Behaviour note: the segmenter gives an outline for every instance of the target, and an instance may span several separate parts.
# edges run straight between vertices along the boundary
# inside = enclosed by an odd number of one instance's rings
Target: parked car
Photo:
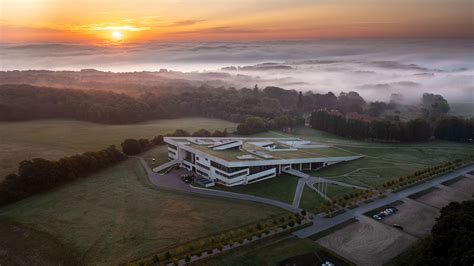
[[[375,214],[377,215],[373,215],[373,218],[377,220],[381,220],[382,219],[379,215]]]
[[[190,183],[192,183],[194,178],[194,175],[190,174],[183,174],[181,177],[182,181],[189,184]]]

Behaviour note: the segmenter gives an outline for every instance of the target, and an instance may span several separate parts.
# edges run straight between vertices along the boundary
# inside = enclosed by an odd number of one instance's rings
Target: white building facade
[[[360,158],[361,156],[312,157],[298,158],[274,158],[272,152],[287,152],[302,150],[306,148],[303,142],[309,147],[321,146],[323,145],[308,145],[309,142],[298,139],[284,138],[217,138],[165,137],[164,140],[168,147],[168,156],[170,161],[173,161],[181,167],[193,172],[213,182],[228,186],[243,185],[265,180],[274,177],[282,172],[286,169],[294,169],[299,171],[312,170],[336,163]],[[221,156],[214,154],[221,151],[232,150],[244,153],[230,160]],[[276,144],[280,144],[289,145],[278,149],[273,148]],[[247,142],[252,144],[260,150],[249,149]],[[297,149],[295,144],[294,143],[300,143]],[[207,149],[214,152],[206,152]]]

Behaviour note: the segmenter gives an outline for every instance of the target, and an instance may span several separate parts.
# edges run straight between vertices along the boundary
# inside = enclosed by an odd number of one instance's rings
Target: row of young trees
[[[177,265],[179,261],[184,259],[186,263],[190,262],[192,256],[200,257],[204,254],[212,255],[215,249],[222,251],[225,245],[231,247],[238,243],[243,244],[246,240],[251,241],[268,235],[271,233],[275,233],[282,229],[284,230],[298,226],[308,219],[306,211],[302,210],[301,212],[292,214],[284,215],[267,219],[218,234],[210,236],[180,245],[170,250],[161,252],[153,255],[149,257],[140,259],[134,262],[127,263],[130,265],[152,265],[173,263]]]
[[[383,120],[373,119],[375,120],[367,120],[356,118],[348,118],[338,112],[329,112],[325,110],[314,111],[311,115],[310,122],[311,127],[320,130],[326,131],[344,137],[362,139],[369,139],[388,142],[399,141],[420,141],[429,139],[432,135],[430,124],[423,119],[416,119],[406,122]]]
[[[96,152],[88,152],[81,154],[63,158],[56,161],[52,161],[40,158],[22,161],[19,165],[18,174],[13,174],[7,175],[5,179],[0,183],[0,205],[5,204],[22,199],[32,195],[52,188],[69,181],[84,177],[101,169],[108,167],[126,159],[126,156],[122,153],[113,145],[103,150]]]

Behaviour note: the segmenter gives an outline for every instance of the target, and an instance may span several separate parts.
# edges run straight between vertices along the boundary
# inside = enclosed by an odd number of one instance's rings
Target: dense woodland
[[[455,202],[451,203],[447,206],[441,209],[440,216],[432,229],[431,235],[410,248],[407,252],[398,257],[394,261],[394,265],[429,265],[433,266],[452,265],[474,265],[474,200],[469,200],[461,203]]]
[[[259,89],[256,85],[253,89],[217,88],[203,87],[177,94],[155,94],[147,92],[137,97],[105,91],[87,91],[68,89],[57,89],[27,85],[0,85],[0,121],[14,121],[55,118],[74,119],[99,123],[120,124],[136,123],[148,120],[192,116],[199,116],[224,119],[240,123],[236,132],[243,135],[272,130],[286,130],[295,126],[301,126],[305,124],[304,116],[310,112],[309,124],[314,128],[349,138],[367,139],[390,142],[397,141],[417,141],[426,140],[434,136],[440,139],[460,141],[471,141],[474,137],[473,120],[447,116],[450,106],[442,96],[433,94],[424,94],[420,101],[420,107],[412,107],[417,113],[416,118],[409,120],[400,118],[399,113],[402,105],[399,101],[400,95],[393,95],[390,102],[367,102],[356,92],[342,92],[337,96],[332,93],[320,94],[309,92],[305,93],[274,87]]]

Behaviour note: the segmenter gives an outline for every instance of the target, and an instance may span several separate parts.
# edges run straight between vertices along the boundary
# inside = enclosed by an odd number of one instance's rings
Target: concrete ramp
[[[153,168],[153,172],[156,172],[157,173],[168,168],[173,166],[177,164],[178,162],[177,160],[174,160],[170,161],[161,165],[157,166],[158,167]]]
[[[307,174],[297,170],[290,168],[286,169],[282,169],[282,172],[295,176],[302,178],[307,178],[311,176]]]

